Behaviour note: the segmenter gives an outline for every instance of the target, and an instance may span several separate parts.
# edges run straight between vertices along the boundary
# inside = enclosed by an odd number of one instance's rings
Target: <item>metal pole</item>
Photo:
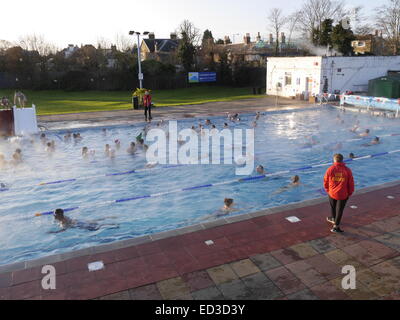
[[[141,62],[141,58],[140,45],[140,41],[139,37],[140,35],[141,34],[137,33],[138,41],[137,52],[138,50],[138,64],[139,72],[138,77],[140,85],[140,89],[144,88],[143,87],[142,83],[142,79]]]

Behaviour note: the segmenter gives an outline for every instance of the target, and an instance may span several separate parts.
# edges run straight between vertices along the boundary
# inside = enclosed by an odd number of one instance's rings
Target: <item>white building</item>
[[[267,59],[267,94],[288,97],[303,97],[307,100],[309,96],[313,96],[324,93],[334,93],[338,94],[346,91],[361,92],[367,92],[368,88],[368,81],[375,78],[386,75],[388,71],[400,71],[400,56],[379,56],[345,57],[339,56],[331,57],[314,56],[310,57],[271,57]]]

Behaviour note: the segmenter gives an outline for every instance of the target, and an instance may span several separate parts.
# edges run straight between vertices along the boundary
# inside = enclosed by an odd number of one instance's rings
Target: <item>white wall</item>
[[[364,57],[327,57],[323,58],[322,67],[321,90],[326,78],[328,81],[328,92],[333,94],[336,89],[343,93],[347,90],[358,92],[364,92],[368,91],[368,81],[372,79],[386,75],[389,70],[400,70],[400,56],[368,56]]]
[[[325,81],[327,81],[328,93],[334,93],[336,90],[342,93],[348,90],[358,92],[368,91],[368,81],[375,78],[386,75],[389,70],[400,70],[400,56],[377,56],[355,57],[326,57],[316,56],[314,57],[272,57],[267,59],[267,94],[288,97],[296,96],[307,91],[312,95],[320,94],[323,92]],[[291,84],[285,84],[285,74],[290,74],[292,78]],[[282,83],[281,90],[277,90],[276,83]],[[309,86],[307,90],[307,77]]]
[[[33,134],[38,132],[36,112],[36,109],[34,105],[32,105],[32,108],[21,108],[13,107],[14,119],[14,127],[15,135],[22,135]]]
[[[312,57],[272,57],[267,59],[267,94],[274,95],[278,95],[288,97],[296,96],[296,94],[318,94],[320,90],[322,57],[318,56]],[[286,83],[285,77],[289,75],[291,76],[291,84]],[[277,89],[277,83],[281,83],[281,90]]]

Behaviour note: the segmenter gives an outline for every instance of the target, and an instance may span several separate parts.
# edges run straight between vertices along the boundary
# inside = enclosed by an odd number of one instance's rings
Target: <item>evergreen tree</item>
[[[342,24],[338,23],[335,27],[334,25],[331,36],[331,41],[334,48],[344,55],[351,55],[353,51],[351,44],[351,42],[356,38],[351,30],[352,29],[347,29],[343,28]]]
[[[182,38],[178,48],[178,57],[185,70],[188,72],[192,70],[191,69],[194,63],[194,56],[196,51],[195,47],[188,37],[187,37],[186,33],[181,34]]]

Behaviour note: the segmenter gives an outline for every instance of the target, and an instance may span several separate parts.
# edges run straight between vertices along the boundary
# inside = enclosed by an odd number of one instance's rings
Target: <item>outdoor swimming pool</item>
[[[229,215],[241,214],[314,198],[321,197],[322,178],[327,166],[304,168],[313,165],[329,163],[334,153],[340,152],[346,156],[351,152],[358,156],[377,154],[400,149],[400,119],[391,119],[350,112],[344,112],[328,107],[282,112],[267,112],[262,115],[255,130],[255,166],[262,164],[269,173],[279,173],[268,178],[238,181],[247,177],[235,175],[235,165],[194,165],[176,166],[162,165],[149,169],[144,169],[146,162],[144,151],[140,151],[134,156],[128,155],[126,150],[145,125],[109,127],[105,136],[101,127],[73,130],[80,133],[83,138],[81,142],[63,142],[64,131],[46,131],[48,138],[56,142],[56,152],[49,158],[37,136],[33,145],[28,139],[15,139],[0,143],[0,152],[9,160],[16,148],[21,148],[24,162],[18,166],[0,170],[0,182],[5,183],[7,188],[0,189],[0,265],[31,259],[178,228],[216,219],[213,215],[222,206],[224,197],[233,198],[238,209]],[[399,152],[350,162],[356,181],[356,189],[398,180],[400,160]],[[85,220],[106,219],[100,223],[118,223],[119,228],[102,228],[96,231],[90,231],[74,228],[58,234],[47,234],[58,229],[51,215],[35,217],[35,213],[76,207],[80,208],[65,213],[71,218]],[[226,121],[232,127],[245,129],[250,128],[255,115],[241,115],[241,121],[235,124],[222,117],[210,118],[219,130]],[[114,160],[104,157],[104,147],[107,143],[113,146],[116,139],[121,140],[121,147]],[[371,136],[363,140],[355,140],[356,135],[348,131],[359,120],[361,129],[371,129]],[[277,194],[273,193],[290,182],[290,177],[299,174],[303,185]],[[205,120],[196,118],[178,121],[179,128],[190,128]],[[81,154],[83,145],[97,152],[92,160],[83,160]],[[371,140],[373,136],[381,137],[381,144],[367,147],[361,145]],[[304,147],[308,136],[313,136],[320,142],[312,147]],[[343,145],[337,151],[331,148],[339,141]],[[337,114],[345,121],[343,125],[337,119]],[[39,184],[65,180],[61,183]],[[114,202],[119,199],[131,201]],[[252,177],[259,175],[254,170]],[[286,172],[298,168],[303,170]],[[214,185],[225,181],[230,183]]]

